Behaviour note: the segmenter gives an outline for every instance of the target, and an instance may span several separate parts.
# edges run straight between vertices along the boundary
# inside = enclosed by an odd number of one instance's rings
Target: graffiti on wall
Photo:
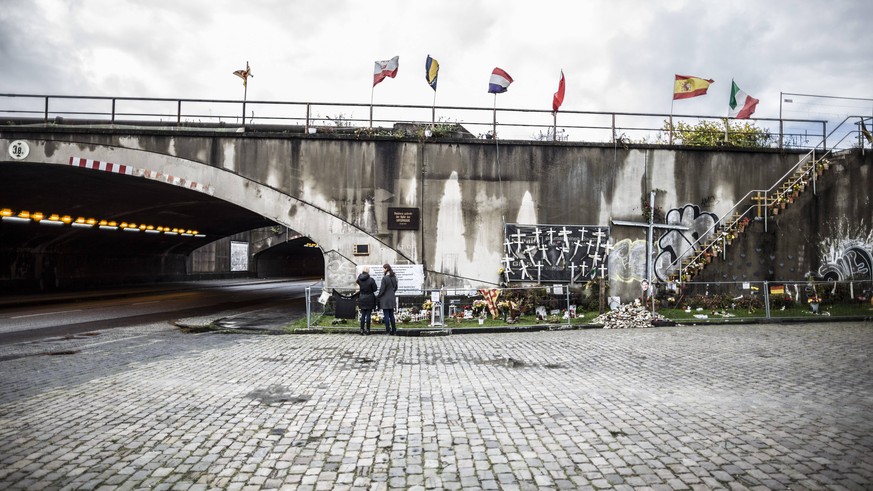
[[[583,281],[596,277],[608,277],[608,266],[607,257],[610,251],[608,227],[572,225],[535,225],[505,224],[504,256],[502,260],[503,272],[506,281],[551,282],[576,282]]]
[[[608,265],[611,281],[615,280],[627,283],[633,281],[638,281],[646,278],[646,240],[639,240],[623,239],[615,244],[608,258]]]
[[[687,256],[693,253],[693,245],[702,237],[712,230],[713,226],[718,222],[718,216],[711,212],[702,211],[698,205],[687,204],[682,207],[669,210],[665,217],[665,224],[686,226],[688,230],[671,230],[664,233],[658,241],[659,252],[656,257],[654,265],[654,272],[660,281],[666,281],[671,274],[679,269],[682,260]]]
[[[834,281],[857,280],[873,280],[873,231],[862,221],[858,222],[844,217],[832,221],[824,239],[819,242],[820,262],[817,275],[822,278]]]

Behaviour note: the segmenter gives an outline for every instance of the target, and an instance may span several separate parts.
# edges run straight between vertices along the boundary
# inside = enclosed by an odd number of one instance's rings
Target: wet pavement
[[[323,335],[184,334],[172,326],[161,323],[0,347],[0,489],[252,489],[871,489],[873,482],[873,323],[683,326],[638,330],[591,330],[422,337]]]

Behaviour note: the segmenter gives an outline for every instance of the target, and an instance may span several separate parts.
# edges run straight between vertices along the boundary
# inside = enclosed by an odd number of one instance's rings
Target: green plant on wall
[[[648,192],[641,197],[641,205],[642,215],[647,222],[650,218],[655,223],[664,223],[666,215],[662,207],[655,206],[654,209],[650,206],[650,198]],[[666,194],[665,190],[655,188],[657,189],[652,189],[656,196]]]
[[[725,146],[743,148],[767,148],[775,139],[768,129],[756,127],[754,123],[746,121],[740,122],[723,119],[714,121],[705,120],[693,125],[680,121],[673,123],[672,127],[674,143],[689,146]],[[665,121],[661,131],[662,135],[669,135],[671,128],[670,121]],[[660,142],[667,139],[659,135]],[[727,136],[725,129],[727,124]]]

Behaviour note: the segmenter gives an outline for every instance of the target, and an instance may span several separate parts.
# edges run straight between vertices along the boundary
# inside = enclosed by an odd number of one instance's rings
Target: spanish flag
[[[708,79],[704,79],[697,77],[680,75],[675,75],[673,100],[690,98],[705,95],[710,84],[714,83],[714,80]]]

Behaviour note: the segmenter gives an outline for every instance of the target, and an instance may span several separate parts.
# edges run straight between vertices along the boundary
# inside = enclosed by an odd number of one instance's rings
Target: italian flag
[[[729,117],[737,119],[748,119],[754,112],[759,101],[758,99],[753,98],[741,90],[736,83],[732,81],[732,86],[729,104],[730,109],[728,115]]]

